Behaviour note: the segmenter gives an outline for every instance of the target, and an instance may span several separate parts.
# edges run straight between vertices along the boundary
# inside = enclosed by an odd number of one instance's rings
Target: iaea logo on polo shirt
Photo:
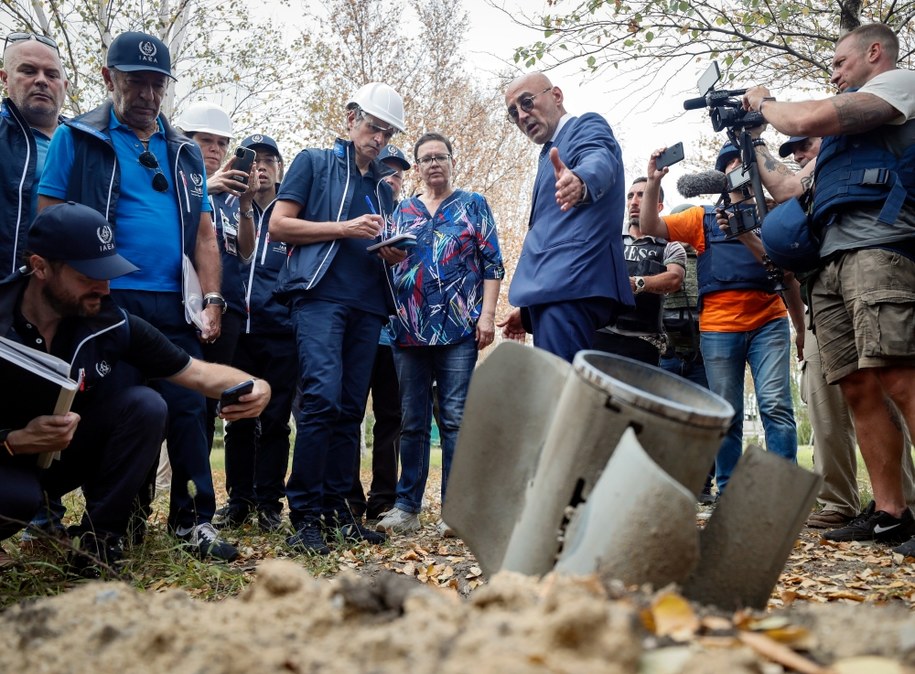
[[[114,249],[114,239],[113,232],[110,226],[107,224],[97,228],[97,237],[101,244],[98,249],[101,251],[109,251]]]
[[[158,63],[157,54],[158,50],[156,46],[153,42],[147,40],[138,42],[138,48],[140,52],[140,60],[152,63]]]

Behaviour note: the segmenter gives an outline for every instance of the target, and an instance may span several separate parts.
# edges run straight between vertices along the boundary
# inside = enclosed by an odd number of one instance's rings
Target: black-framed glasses
[[[167,192],[169,188],[167,179],[160,167],[157,159],[153,153],[146,149],[138,158],[139,163],[145,167],[155,171],[152,181],[152,188],[158,192]]]
[[[424,166],[427,166],[433,163],[443,164],[452,158],[450,154],[443,154],[441,155],[432,155],[416,159],[417,163],[418,163]]]
[[[14,32],[7,35],[4,42],[4,52],[9,45],[17,42],[28,41],[34,39],[40,43],[50,47],[59,53],[59,47],[55,40],[47,36],[26,32]]]
[[[513,123],[517,123],[519,116],[519,107],[526,113],[532,112],[534,105],[534,99],[538,96],[552,90],[552,86],[532,95],[525,96],[518,100],[518,105],[512,105],[508,107],[507,112],[508,117]]]

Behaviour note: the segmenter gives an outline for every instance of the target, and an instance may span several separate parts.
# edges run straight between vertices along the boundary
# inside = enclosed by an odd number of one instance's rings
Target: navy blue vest
[[[699,292],[699,309],[701,309],[704,296],[709,293],[730,290],[759,290],[770,293],[776,292],[775,283],[768,278],[766,270],[747,247],[738,238],[728,239],[718,226],[714,207],[706,205],[703,224],[706,246],[704,253],[698,256],[697,269]]]
[[[813,214],[813,222],[825,227],[844,206],[866,204],[883,204],[877,221],[890,226],[895,224],[904,203],[915,204],[915,144],[903,149],[900,155],[884,148],[878,141],[881,128],[866,133],[846,136],[830,136],[823,138],[815,169]],[[915,125],[915,119],[906,123]]]

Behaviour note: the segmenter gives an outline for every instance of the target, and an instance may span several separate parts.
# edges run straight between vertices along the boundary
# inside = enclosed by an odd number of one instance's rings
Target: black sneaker
[[[883,511],[876,510],[875,502],[871,501],[865,509],[854,519],[845,526],[826,532],[823,537],[832,541],[874,541],[882,543],[901,543],[915,535],[915,519],[907,507],[901,517],[897,518]]]
[[[283,523],[281,512],[267,509],[259,509],[257,513],[258,524],[261,531],[268,533],[277,531],[282,527]]]
[[[237,558],[240,552],[235,547],[221,538],[216,530],[210,522],[204,522],[185,530],[180,529],[176,530],[176,535],[185,542],[186,547],[194,554],[201,559],[213,559],[230,562]]]
[[[286,539],[286,544],[297,551],[321,555],[326,555],[330,554],[330,550],[325,543],[321,530],[320,522],[315,518],[307,518],[296,525],[296,533]]]
[[[235,504],[228,504],[215,511],[212,522],[213,526],[219,529],[232,528],[237,528],[243,526],[249,519],[251,512],[250,506]]]
[[[347,542],[367,542],[371,544],[381,544],[387,540],[387,535],[381,532],[374,531],[360,524],[348,510],[324,513],[324,525],[328,531],[329,535],[335,535],[337,531]]]

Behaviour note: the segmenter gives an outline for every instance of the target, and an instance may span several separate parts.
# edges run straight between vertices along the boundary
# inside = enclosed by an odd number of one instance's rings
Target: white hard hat
[[[367,113],[391,125],[401,132],[405,130],[403,99],[393,88],[386,84],[379,82],[372,82],[363,86],[355,92],[347,103],[347,109],[357,106]]]
[[[199,132],[210,133],[231,139],[233,133],[232,124],[228,114],[218,105],[201,100],[190,105],[174,124],[185,133],[194,133]]]

